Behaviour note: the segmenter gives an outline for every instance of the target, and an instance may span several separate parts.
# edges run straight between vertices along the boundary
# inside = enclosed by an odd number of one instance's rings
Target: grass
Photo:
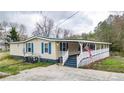
[[[113,72],[124,73],[124,57],[117,56],[114,56],[110,57],[106,59],[102,60],[98,62],[96,62],[92,64],[82,67],[84,68],[92,69],[99,70],[108,71]]]
[[[29,69],[37,67],[45,67],[53,64],[55,63],[49,62],[42,62],[32,63],[34,64],[30,63],[23,62],[23,60],[16,59],[11,56],[7,53],[0,53],[0,72],[4,72],[8,73],[12,75],[16,74],[23,70]]]

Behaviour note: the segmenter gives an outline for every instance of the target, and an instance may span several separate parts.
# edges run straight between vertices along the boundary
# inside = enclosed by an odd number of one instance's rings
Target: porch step
[[[72,67],[76,67],[76,55],[74,56],[69,56],[69,57],[65,63],[64,65],[67,66]]]

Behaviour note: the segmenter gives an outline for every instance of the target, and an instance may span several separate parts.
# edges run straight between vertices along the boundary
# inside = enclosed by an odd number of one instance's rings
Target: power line
[[[56,25],[56,27],[57,27],[65,22],[80,12],[78,11],[76,12],[69,17],[67,18],[62,22]]]
[[[66,22],[68,20],[80,12],[78,11],[76,12],[67,18],[62,22],[57,24],[55,27],[57,27],[62,24]],[[39,11],[39,14],[43,16],[44,16],[43,13],[43,11]]]

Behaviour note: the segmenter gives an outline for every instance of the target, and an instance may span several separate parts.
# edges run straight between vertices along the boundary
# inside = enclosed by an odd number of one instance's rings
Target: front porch
[[[109,45],[107,44],[98,43],[84,42],[60,42],[60,56],[62,59],[62,65],[74,67],[78,67],[90,64],[91,63],[105,58],[109,56]],[[84,48],[86,47],[87,45],[90,50],[89,51]]]

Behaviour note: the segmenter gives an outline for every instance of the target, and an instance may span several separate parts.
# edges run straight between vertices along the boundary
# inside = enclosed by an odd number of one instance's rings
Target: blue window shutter
[[[41,46],[41,52],[43,55],[44,51],[44,43],[42,41]]]
[[[51,43],[49,43],[49,49],[48,47],[49,51],[49,54],[51,54]]]
[[[32,42],[32,54],[34,51],[34,46]]]
[[[60,51],[62,51],[62,42],[60,42]]]
[[[27,42],[26,44],[26,53],[27,51]]]

